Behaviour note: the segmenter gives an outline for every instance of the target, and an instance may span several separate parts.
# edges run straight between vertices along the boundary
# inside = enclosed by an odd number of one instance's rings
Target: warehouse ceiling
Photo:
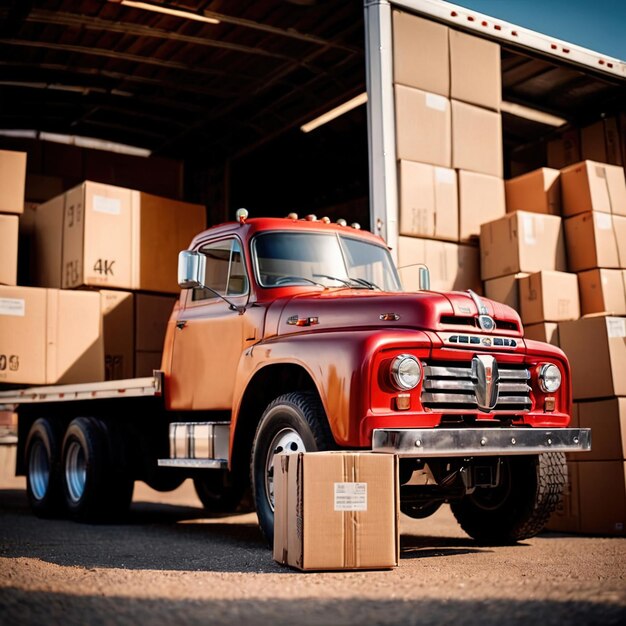
[[[228,164],[232,193],[227,202],[248,204],[253,198],[265,212],[280,211],[296,203],[311,208],[358,202],[353,214],[365,220],[368,189],[366,112],[363,106],[305,136],[299,126],[365,90],[364,17],[363,0],[189,0],[140,2],[133,0],[5,0],[0,7],[0,130],[26,130],[100,139],[143,148],[157,156],[185,160],[189,179],[206,177],[207,164]],[[552,62],[550,58],[507,44],[502,46],[503,98],[510,106],[524,105],[578,125],[590,123],[604,115],[626,110],[624,79]],[[502,107],[505,154],[555,133],[556,127]],[[189,194],[205,201],[197,188],[207,184],[202,180]],[[179,14],[155,13],[155,9],[172,9]]]
[[[233,155],[258,145],[365,90],[363,8],[359,1],[305,0],[186,0],[148,3],[88,0],[13,0],[0,9],[0,129],[24,129],[91,137],[147,148],[157,155],[179,158],[205,151]],[[144,8],[149,7],[177,9],[186,13],[170,15]],[[196,18],[210,18],[212,24]]]

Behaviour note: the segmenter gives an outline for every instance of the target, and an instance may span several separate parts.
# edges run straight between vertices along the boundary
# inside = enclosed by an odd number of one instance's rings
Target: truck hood
[[[364,328],[407,328],[437,331],[461,331],[475,333],[493,333],[494,331],[482,331],[478,323],[479,312],[475,301],[468,292],[441,292],[429,291],[408,293],[404,292],[393,293],[364,290],[337,289],[322,292],[299,294],[290,298],[277,300],[270,307],[267,330],[269,335],[282,335],[303,332]],[[496,332],[503,335],[521,337],[522,325],[518,314],[510,307],[481,297],[480,301],[487,313],[496,323]]]

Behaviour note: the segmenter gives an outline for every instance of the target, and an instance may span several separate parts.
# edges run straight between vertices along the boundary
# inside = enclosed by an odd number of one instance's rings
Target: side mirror
[[[206,257],[196,251],[180,251],[178,261],[178,283],[181,288],[189,288],[202,287],[204,282],[206,267]]]

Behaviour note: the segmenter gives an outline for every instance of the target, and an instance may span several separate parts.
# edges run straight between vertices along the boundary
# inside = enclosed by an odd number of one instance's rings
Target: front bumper
[[[372,452],[395,454],[402,457],[426,458],[431,457],[459,457],[529,455],[553,452],[576,452],[589,451],[591,447],[591,429],[569,428],[550,429],[546,428],[432,428],[428,429],[374,429],[372,439]]]

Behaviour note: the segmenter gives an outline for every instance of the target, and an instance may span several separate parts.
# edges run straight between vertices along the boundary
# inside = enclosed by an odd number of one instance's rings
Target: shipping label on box
[[[304,570],[388,569],[398,565],[399,551],[398,529],[399,513],[398,473],[397,458],[393,455],[378,455],[367,452],[320,452],[277,455],[274,462],[275,523],[274,528],[274,560]]]

